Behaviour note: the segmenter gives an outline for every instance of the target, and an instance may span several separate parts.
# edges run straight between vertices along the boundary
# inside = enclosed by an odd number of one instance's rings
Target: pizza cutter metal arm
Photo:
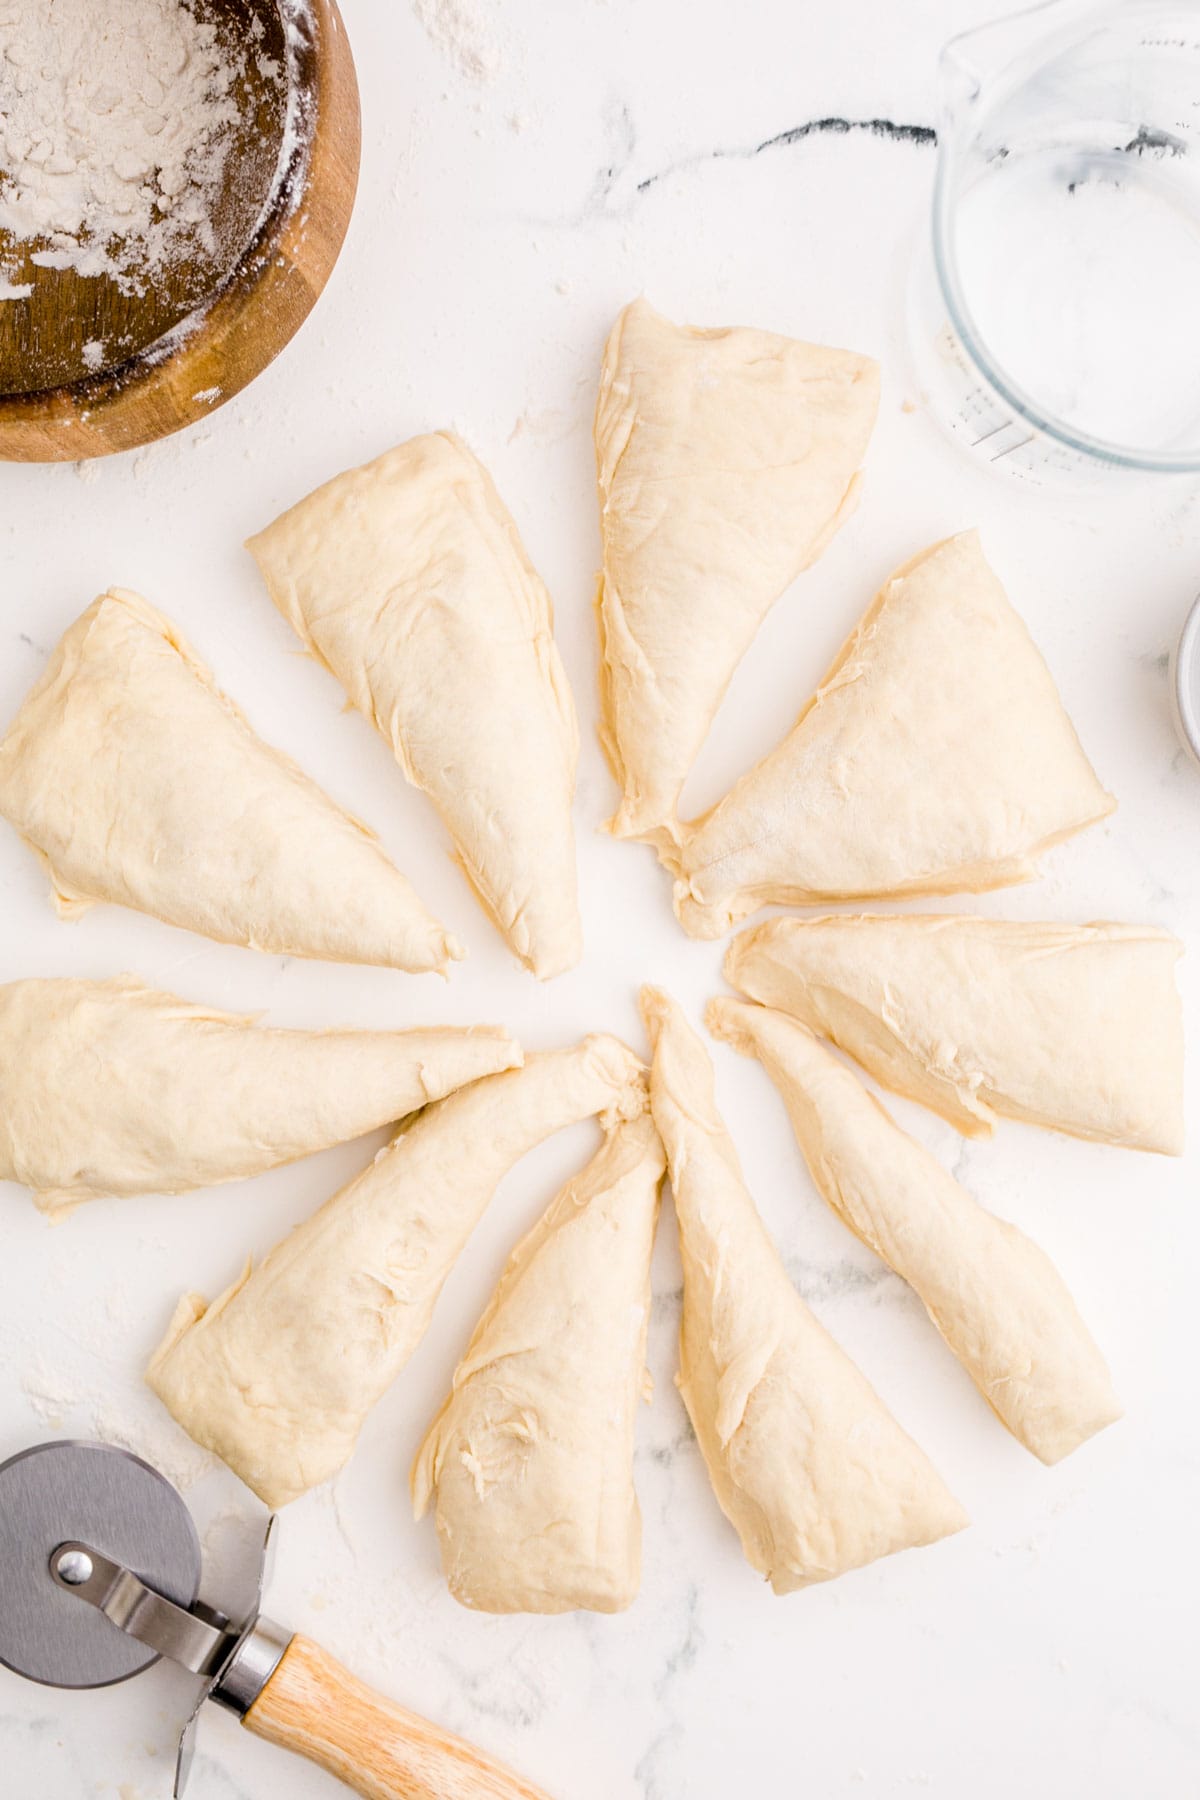
[[[207,1697],[230,1710],[256,1735],[308,1758],[370,1800],[548,1800],[544,1794],[473,1747],[373,1692],[309,1639],[288,1632],[255,1610],[247,1624],[235,1629],[225,1615],[197,1600],[188,1609],[153,1590],[132,1571],[80,1541],[68,1540],[57,1546],[50,1558],[50,1574],[57,1586],[105,1614],[113,1625],[148,1648],[209,1680],[181,1737],[175,1787],[177,1800],[183,1793],[191,1763],[196,1718]],[[262,1566],[265,1574],[275,1520],[268,1527]]]

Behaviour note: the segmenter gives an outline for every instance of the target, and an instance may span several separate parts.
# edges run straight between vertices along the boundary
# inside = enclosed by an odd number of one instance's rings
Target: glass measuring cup
[[[923,245],[914,262],[909,298],[910,340],[922,393],[941,422],[983,461],[1033,484],[1094,479],[1116,470],[1200,473],[1200,0],[1043,0],[1042,4],[959,36],[946,45],[940,64],[939,146],[932,221],[932,256]]]

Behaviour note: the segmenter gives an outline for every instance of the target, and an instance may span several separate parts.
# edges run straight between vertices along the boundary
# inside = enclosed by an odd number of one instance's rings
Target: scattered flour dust
[[[134,270],[152,272],[191,247],[213,250],[212,214],[238,113],[235,90],[244,69],[244,50],[235,51],[195,9],[195,0],[0,0],[0,226],[15,242],[40,244],[32,260],[44,266],[108,275],[132,286]]]
[[[248,1507],[228,1504],[211,1517],[202,1535],[202,1546],[206,1562],[222,1544],[222,1540],[230,1535],[239,1541],[244,1538],[254,1521]]]
[[[63,1378],[39,1363],[27,1372],[22,1383],[27,1400],[38,1418],[53,1430],[62,1430],[69,1414],[80,1404],[79,1391]]]
[[[492,25],[493,8],[483,0],[412,0],[416,16],[429,38],[461,75],[481,86],[497,80],[503,66],[503,55]]]
[[[197,1446],[169,1417],[149,1392],[120,1404],[38,1361],[26,1369],[21,1383],[27,1401],[36,1417],[52,1431],[70,1430],[73,1435],[87,1435],[132,1451],[156,1468],[178,1489],[187,1489],[218,1466],[214,1457]]]

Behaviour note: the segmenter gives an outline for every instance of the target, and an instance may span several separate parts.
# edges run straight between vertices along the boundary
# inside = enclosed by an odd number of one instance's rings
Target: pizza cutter
[[[174,1794],[182,1797],[189,1770],[197,1716],[206,1698],[229,1710],[254,1734],[308,1758],[368,1800],[547,1800],[547,1796],[473,1747],[370,1690],[313,1642],[280,1627],[258,1610],[276,1521],[268,1525],[255,1605],[239,1624],[198,1598],[202,1556],[194,1523],[181,1496],[159,1472],[128,1451],[98,1442],[55,1440],[29,1448],[0,1465],[0,1663],[33,1681],[64,1688],[94,1688],[122,1682],[165,1656],[203,1679],[204,1685],[180,1740]]]

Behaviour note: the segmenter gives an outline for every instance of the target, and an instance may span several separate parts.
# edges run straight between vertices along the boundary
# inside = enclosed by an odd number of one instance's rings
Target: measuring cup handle
[[[1021,54],[1064,27],[1096,10],[1096,0],[1038,0],[1037,4],[1025,3],[953,36],[942,48],[938,69],[942,116],[940,132],[952,136],[959,108],[970,105],[992,79],[1000,76]]]
[[[254,1734],[316,1763],[368,1800],[548,1800],[548,1796],[472,1746],[372,1691],[311,1640],[296,1635],[242,1723]]]

